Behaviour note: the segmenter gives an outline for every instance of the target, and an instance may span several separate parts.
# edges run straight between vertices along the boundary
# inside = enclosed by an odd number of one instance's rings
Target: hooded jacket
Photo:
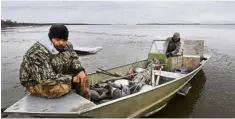
[[[79,57],[73,49],[73,48],[72,44],[68,42],[68,44],[64,47],[64,51],[62,52],[57,51],[50,40],[46,38],[35,43],[26,53],[23,57],[23,60],[20,66],[20,71],[19,76],[20,82],[23,86],[27,87],[28,86],[33,86],[38,84],[47,85],[54,85],[58,83],[62,83],[66,84],[71,85],[71,84],[73,77],[72,75],[68,75],[70,71],[78,73],[81,71],[85,71],[81,64],[79,60]]]
[[[176,41],[173,41],[172,37],[170,37],[166,39],[168,40],[166,41],[170,41],[169,42],[167,50],[167,53],[171,53],[172,55],[176,55],[179,51],[181,46],[181,42],[179,38],[179,40],[175,42]]]

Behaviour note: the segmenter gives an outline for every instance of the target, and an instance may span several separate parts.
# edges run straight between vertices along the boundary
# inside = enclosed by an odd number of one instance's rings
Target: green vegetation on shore
[[[9,27],[22,26],[31,26],[38,25],[36,26],[49,25],[57,24],[72,25],[113,25],[111,24],[95,24],[81,23],[19,23],[15,21],[9,20],[1,20],[1,28]],[[122,24],[118,24],[116,25],[120,25]]]
[[[10,27],[23,26],[37,25],[38,24],[30,23],[19,23],[15,21],[10,20],[6,19],[8,20],[1,20],[1,28]]]

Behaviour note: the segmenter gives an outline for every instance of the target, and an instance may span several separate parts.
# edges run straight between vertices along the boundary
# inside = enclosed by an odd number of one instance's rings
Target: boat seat
[[[153,78],[156,76],[161,75],[159,76],[170,78],[176,79],[177,78],[185,76],[187,74],[183,74],[171,72],[164,71],[154,70],[153,72],[154,76],[153,74],[154,77]],[[156,79],[155,84],[158,85],[159,83],[160,78],[158,79]]]
[[[187,74],[183,74],[171,72],[164,71],[154,70],[154,74],[157,75],[164,76],[162,77],[174,78],[178,78],[186,75]]]
[[[70,114],[72,113],[77,114],[81,111],[95,106],[97,105],[90,101],[77,94],[73,91],[69,92],[71,93],[65,95],[65,96],[55,99],[50,99],[38,97],[30,95],[28,95],[23,98],[10,107],[6,110],[3,112],[6,114],[18,113],[25,114],[29,114],[32,116],[50,116],[64,114]]]

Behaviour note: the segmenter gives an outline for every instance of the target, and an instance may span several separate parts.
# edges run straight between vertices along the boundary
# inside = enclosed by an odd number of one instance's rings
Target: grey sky
[[[116,1],[118,2],[110,1],[111,2],[105,1],[102,2],[98,1],[94,2],[90,1],[87,2],[83,1],[77,1],[67,2],[63,1],[49,2],[45,2],[31,1],[23,2],[4,1],[2,4],[2,19],[11,19],[15,21],[26,22],[65,22],[72,23],[70,22],[83,23],[123,23],[127,24],[146,23],[173,23],[177,22],[186,23],[198,22],[203,23],[235,23],[235,1],[227,2],[196,1],[196,2],[189,1],[185,2],[185,1],[174,2],[152,1],[148,2],[142,1],[121,1]]]

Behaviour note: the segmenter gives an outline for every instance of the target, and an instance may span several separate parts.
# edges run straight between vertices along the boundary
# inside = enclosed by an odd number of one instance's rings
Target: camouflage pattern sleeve
[[[72,80],[72,76],[68,75],[58,74],[55,72],[54,71],[50,63],[49,64],[50,58],[43,53],[39,51],[40,52],[35,53],[32,55],[30,55],[24,56],[23,61],[20,68],[20,80],[22,85],[24,86],[31,85],[28,83],[35,81],[36,81],[37,85],[39,83],[43,85],[54,85],[57,83],[65,83],[70,85]]]
[[[71,43],[69,45],[71,49],[71,69],[77,72],[78,73],[82,71],[86,72],[85,71],[85,70],[82,66],[80,60],[79,62],[79,57],[77,53],[75,52]]]
[[[181,42],[180,41],[176,43],[176,49],[175,50],[171,52],[171,54],[176,55],[179,51],[181,46]]]

